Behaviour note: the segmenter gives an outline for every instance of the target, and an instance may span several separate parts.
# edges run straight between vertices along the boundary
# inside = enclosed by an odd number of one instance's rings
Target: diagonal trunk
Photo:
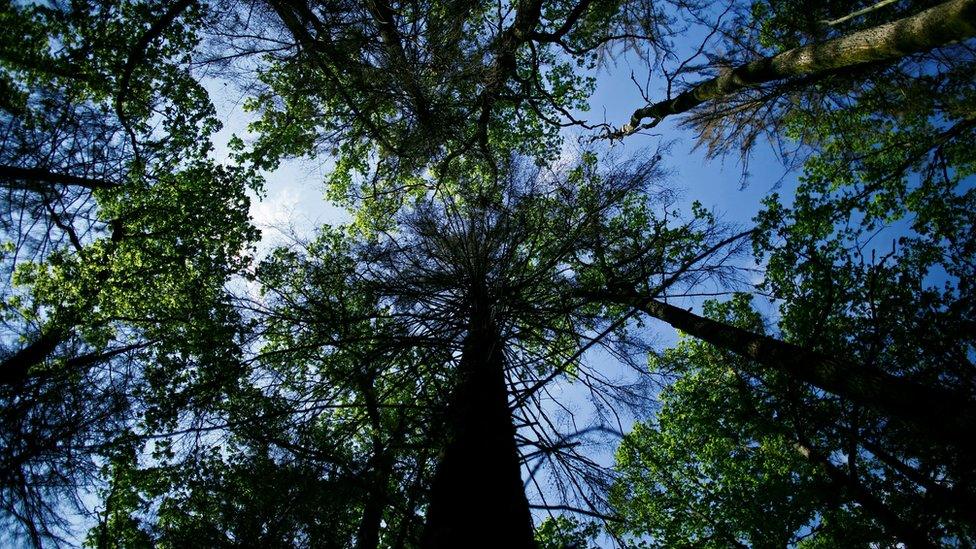
[[[532,521],[521,478],[521,470],[504,373],[503,345],[497,329],[485,308],[476,309],[470,319],[470,327],[464,343],[458,371],[459,379],[449,411],[449,437],[433,480],[422,544],[426,548],[454,548],[475,546],[517,548],[534,548]]]
[[[976,36],[976,0],[951,0],[912,16],[820,43],[795,48],[770,57],[758,59],[694,86],[671,99],[652,104],[635,111],[629,123],[608,137],[620,138],[640,130],[644,120],[651,120],[646,126],[652,126],[667,116],[684,113],[709,101],[728,96],[744,89],[779,80],[830,72],[874,62],[890,61],[915,53],[926,51]]]
[[[900,420],[922,438],[942,444],[949,444],[963,451],[972,450],[976,444],[972,436],[976,429],[976,403],[966,395],[946,389],[927,386],[854,362],[820,353],[767,336],[755,333],[701,316],[657,300],[638,297],[634,294],[624,295],[599,294],[609,301],[632,306],[696,338],[759,363],[763,366],[776,369],[794,378]]]
[[[0,386],[22,386],[30,377],[30,369],[44,362],[69,336],[69,332],[56,328],[43,331],[39,337],[0,362]]]

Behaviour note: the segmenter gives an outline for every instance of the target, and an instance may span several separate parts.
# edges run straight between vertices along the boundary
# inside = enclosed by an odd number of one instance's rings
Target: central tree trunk
[[[426,548],[453,548],[477,546],[515,548],[535,548],[531,517],[521,478],[521,470],[515,439],[515,431],[508,403],[508,394],[504,371],[503,343],[487,307],[475,306],[470,318],[469,330],[464,342],[458,371],[459,377],[449,410],[448,431],[450,439],[446,443],[433,481],[422,546]]]

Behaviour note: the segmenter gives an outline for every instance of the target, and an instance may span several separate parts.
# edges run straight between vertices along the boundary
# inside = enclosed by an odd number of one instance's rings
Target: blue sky
[[[674,172],[671,182],[675,188],[685,189],[686,202],[697,200],[714,209],[727,221],[746,225],[757,212],[761,200],[782,178],[784,170],[767,143],[760,142],[750,157],[748,179],[743,183],[740,159],[734,155],[721,159],[706,160],[704,150],[694,150],[694,131],[677,127],[680,117],[665,121],[647,135],[634,135],[614,144],[612,148],[617,157],[628,158],[650,152],[661,140],[675,143],[665,161]],[[331,162],[326,158],[285,162],[275,173],[269,174],[265,197],[252,205],[252,216],[263,229],[291,224],[302,233],[321,223],[343,222],[348,219],[346,212],[329,204],[324,199],[323,178]],[[655,100],[665,98],[665,84],[658,71],[650,70],[634,53],[624,53],[596,72],[596,90],[590,100],[590,111],[580,115],[590,122],[608,122],[617,126],[627,121],[634,109],[645,105],[640,93],[630,74],[639,82],[649,81],[648,95]],[[243,135],[251,116],[240,108],[242,102],[232,86],[211,80],[208,86],[226,127],[215,139],[218,159],[226,156],[225,141],[233,134]],[[694,51],[705,33],[692,27],[674,39],[678,54]],[[565,133],[568,145],[581,135],[593,135],[570,127]],[[781,190],[787,190],[792,180],[787,177]],[[265,231],[266,238],[273,239],[275,231]]]
[[[761,199],[774,189],[787,194],[795,180],[794,176],[783,178],[784,169],[767,143],[761,141],[750,158],[748,179],[743,180],[741,162],[737,156],[708,160],[703,149],[695,149],[694,132],[678,127],[679,117],[662,123],[647,135],[635,135],[613,145],[613,153],[617,158],[625,159],[653,153],[660,142],[672,142],[670,154],[665,157],[666,166],[672,171],[669,182],[674,188],[681,189],[685,211],[693,200],[698,200],[728,223],[748,227],[760,206]],[[250,214],[265,236],[259,248],[259,255],[275,244],[287,243],[291,232],[307,238],[320,224],[345,222],[350,218],[346,212],[327,203],[324,197],[324,179],[330,164],[328,159],[286,161],[275,173],[268,174],[266,191],[263,197],[255,197]],[[630,78],[631,72],[642,82],[648,69],[632,55],[625,55],[597,73],[596,92],[590,98],[590,113],[578,113],[591,122],[608,122],[617,126],[628,120],[633,110],[644,105],[640,92]],[[239,108],[240,102],[228,88],[215,83],[210,86],[226,127],[216,140],[218,158],[227,155],[223,143],[234,133],[243,135],[250,116]],[[583,427],[594,416],[585,387],[562,380],[551,384],[550,390],[561,405],[579,412],[579,427]],[[618,364],[603,352],[589,352],[585,360],[610,379],[635,380],[634,372]],[[652,320],[645,324],[646,333],[659,349],[673,344],[677,340],[676,332],[667,325]],[[611,466],[615,444],[590,447],[589,456],[600,464]],[[646,90],[652,99],[664,99],[663,83],[659,82],[659,87]],[[688,33],[679,47],[689,49],[697,46],[693,33]],[[572,145],[581,134],[577,129],[567,130],[567,146]],[[624,431],[629,429],[635,418],[624,412],[621,417]],[[701,299],[685,299],[683,305],[700,309]],[[552,489],[544,475],[540,478],[544,494]],[[529,498],[539,503],[539,494],[530,486]],[[541,520],[546,512],[536,511],[536,519]],[[751,258],[742,258],[744,263],[751,266]],[[551,502],[556,494],[546,493]]]
[[[761,199],[774,189],[787,192],[794,178],[783,179],[784,169],[767,143],[761,141],[752,153],[749,164],[749,177],[743,181],[741,160],[734,155],[721,159],[707,159],[703,149],[695,149],[695,136],[691,130],[678,127],[680,117],[665,121],[646,135],[634,135],[612,145],[614,156],[624,159],[652,153],[659,142],[672,142],[671,151],[664,159],[672,173],[669,182],[674,188],[682,189],[685,208],[695,199],[714,210],[723,221],[745,227],[750,226],[752,217],[758,212]],[[273,244],[288,242],[287,234],[293,231],[300,236],[308,236],[322,223],[342,223],[349,219],[347,212],[329,204],[324,197],[324,179],[330,164],[328,159],[286,161],[277,172],[268,175],[264,197],[255,197],[251,209],[252,217],[263,233],[264,239],[259,248],[259,254]],[[608,122],[617,126],[626,122],[634,109],[644,105],[640,91],[629,76],[633,73],[638,81],[644,81],[649,69],[633,54],[620,56],[597,73],[596,90],[590,100],[590,112],[580,114],[590,122]],[[241,100],[229,87],[213,81],[210,88],[225,128],[216,138],[218,158],[226,156],[225,142],[233,134],[244,135],[251,116],[240,108]],[[662,347],[676,341],[675,331],[669,327],[652,321],[648,325],[649,335]],[[630,375],[605,357],[591,356],[591,360],[610,374]],[[585,405],[585,399],[577,387],[559,387],[556,391],[575,404]],[[678,43],[679,50],[690,51],[697,47],[700,34],[692,31],[685,34]],[[647,92],[652,99],[664,99],[665,93],[663,80],[651,78]],[[571,128],[565,135],[569,147],[581,135],[593,135]],[[691,300],[686,305],[698,305],[699,300]]]

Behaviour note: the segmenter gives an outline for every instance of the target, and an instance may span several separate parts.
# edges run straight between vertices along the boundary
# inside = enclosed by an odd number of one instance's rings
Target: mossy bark
[[[976,0],[951,0],[912,16],[823,42],[795,48],[770,57],[758,59],[698,84],[671,99],[655,103],[635,111],[629,123],[611,137],[621,137],[637,130],[645,120],[651,119],[651,125],[670,115],[685,113],[706,102],[726,96],[750,87],[779,80],[830,72],[870,63],[891,61],[911,54],[929,50],[976,36]]]

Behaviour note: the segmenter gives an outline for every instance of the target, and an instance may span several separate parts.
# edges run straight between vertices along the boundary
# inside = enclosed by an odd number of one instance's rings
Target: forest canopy
[[[976,0],[799,1],[795,0],[109,0],[0,1],[0,544],[18,547],[749,547],[973,547],[976,539]],[[304,232],[261,226],[255,212],[281,186],[310,186],[335,213]],[[722,177],[706,183],[685,178],[688,166],[707,164]]]

